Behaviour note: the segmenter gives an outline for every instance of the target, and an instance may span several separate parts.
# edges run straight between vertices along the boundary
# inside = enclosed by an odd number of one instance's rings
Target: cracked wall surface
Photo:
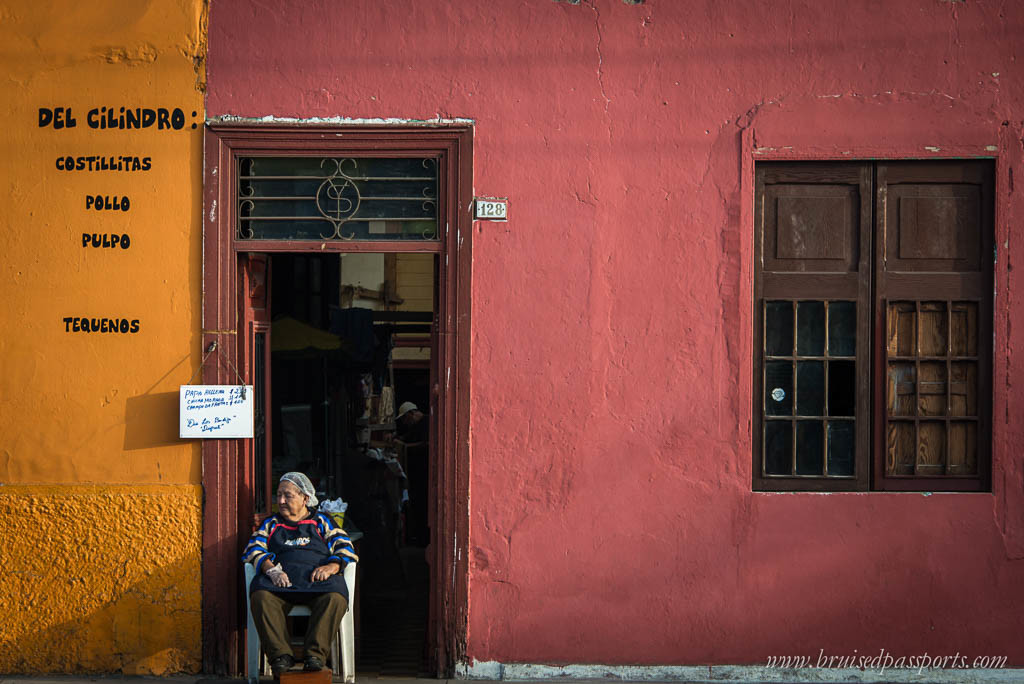
[[[0,0],[0,38],[4,77],[0,82],[0,124],[4,129],[0,167],[5,207],[0,217],[5,252],[0,264],[0,316],[6,331],[0,338],[0,556],[4,569],[0,592],[0,673],[87,673],[164,674],[197,671],[200,661],[200,469],[198,448],[177,437],[177,390],[198,366],[201,162],[206,5],[202,0],[58,1]],[[88,126],[90,109],[179,108],[189,121],[179,129],[101,129]],[[64,319],[94,319],[139,320],[138,333],[81,333]],[[137,159],[140,169],[112,171],[61,168],[67,158]],[[70,108],[76,126],[40,125],[40,109]],[[126,211],[87,208],[87,198],[97,197],[130,201]],[[128,236],[130,247],[108,246],[114,236]]]
[[[779,2],[570,1],[530,0],[514,3],[323,1],[302,4],[221,0],[211,8],[208,114],[218,117],[468,118],[474,122],[474,193],[509,197],[512,219],[506,224],[477,223],[473,233],[469,626],[466,657],[482,662],[630,664],[764,663],[767,655],[804,652],[999,653],[1024,666],[1019,605],[1024,597],[1024,459],[1014,445],[1024,440],[1021,354],[1024,326],[1019,319],[1016,227],[1024,217],[1024,200],[1006,184],[1010,169],[1020,178],[1024,94],[1020,56],[1024,4],[1009,2],[790,0]],[[993,493],[977,495],[751,493],[752,226],[750,173],[756,157],[796,158],[902,158],[989,155],[999,157],[995,412]]]

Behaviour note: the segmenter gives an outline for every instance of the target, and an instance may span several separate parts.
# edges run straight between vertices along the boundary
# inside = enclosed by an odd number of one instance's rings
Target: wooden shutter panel
[[[993,228],[992,165],[986,162],[921,162],[877,165],[876,192],[877,235],[875,252],[876,379],[875,406],[875,484],[878,489],[980,490],[988,487],[991,422],[992,248]]]

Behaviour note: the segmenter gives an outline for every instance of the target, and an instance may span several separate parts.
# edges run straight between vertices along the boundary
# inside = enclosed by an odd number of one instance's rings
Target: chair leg
[[[334,679],[343,679],[344,675],[340,649],[341,639],[341,634],[339,629],[339,633],[332,639],[331,650],[331,664],[333,676]]]
[[[251,612],[251,607],[247,607],[248,616],[247,620],[246,661],[246,673],[249,684],[258,684],[264,659],[262,657],[260,641]]]
[[[259,640],[250,638],[247,639],[247,660],[246,673],[249,684],[258,684],[262,668],[262,663],[263,659],[259,650]]]
[[[356,589],[356,563],[350,563],[345,566],[344,577],[347,585],[349,600],[348,609],[343,616],[340,625],[337,639],[341,653],[340,663],[343,681],[347,684],[354,684],[356,679],[355,670],[355,651],[354,644],[355,630],[354,613],[356,609],[357,596]]]
[[[338,641],[341,654],[340,662],[343,681],[350,684],[355,682],[354,626],[354,622],[351,610],[346,612],[339,626]]]
[[[258,684],[261,673],[267,674],[264,670],[265,660],[262,656],[260,640],[253,617],[251,603],[249,599],[249,588],[257,572],[250,563],[244,563],[245,591],[244,599],[247,611],[246,637],[246,676],[249,684]]]

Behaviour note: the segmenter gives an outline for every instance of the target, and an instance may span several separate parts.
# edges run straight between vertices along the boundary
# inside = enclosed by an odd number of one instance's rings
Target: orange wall
[[[5,581],[0,584],[0,603],[4,608],[4,625],[0,635],[0,671],[25,673],[48,672],[78,673],[119,671],[125,674],[166,674],[199,670],[201,628],[199,582],[201,502],[199,486],[12,485],[0,497],[0,535],[4,549]]]
[[[202,0],[17,2],[0,4],[0,58],[6,78],[0,84],[0,185],[6,192],[1,221],[5,252],[0,267],[0,314],[6,328],[0,339],[0,535],[7,580],[0,589],[6,624],[0,632],[0,672],[92,672],[161,673],[198,670],[200,659],[200,463],[197,445],[177,439],[177,388],[190,379],[199,364],[201,167],[206,9]],[[167,109],[167,124],[127,130],[90,127],[90,109]],[[94,157],[138,159],[139,170],[61,170],[57,159]],[[40,125],[40,109],[70,108],[75,126]],[[102,236],[128,236],[128,248],[83,246],[83,234]],[[82,332],[80,319],[116,320],[118,332]],[[96,198],[129,207],[96,211],[90,198]]]

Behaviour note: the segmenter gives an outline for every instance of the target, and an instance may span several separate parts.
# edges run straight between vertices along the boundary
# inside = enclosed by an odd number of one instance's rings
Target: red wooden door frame
[[[423,126],[323,127],[218,125],[205,128],[202,349],[216,341],[218,358],[203,367],[203,382],[209,384],[235,384],[234,367],[251,373],[244,342],[248,332],[240,314],[239,255],[250,252],[426,252],[439,254],[437,330],[437,363],[439,381],[432,390],[437,399],[437,429],[433,474],[437,490],[433,536],[429,556],[433,583],[431,596],[438,676],[448,676],[465,651],[467,601],[469,345],[472,216],[472,129],[466,126]],[[235,228],[237,158],[244,155],[344,154],[350,156],[431,156],[439,158],[439,224],[445,227],[438,242],[239,240]],[[243,671],[245,609],[239,556],[251,525],[252,471],[243,440],[203,440],[202,448],[204,502],[202,556],[203,671],[208,674],[237,675]]]
[[[267,404],[271,397],[270,355],[272,346],[270,337],[271,321],[270,300],[271,284],[270,261],[268,255],[251,253],[240,255],[242,286],[239,294],[243,352],[239,368],[246,379],[252,382],[257,398],[263,396],[263,416],[254,415],[254,429],[263,431],[263,453],[257,453],[255,439],[241,441],[243,452],[242,464],[245,469],[242,481],[248,485],[251,495],[242,498],[239,513],[242,529],[247,529],[244,522],[251,519],[255,524],[259,515],[269,510],[269,502],[273,492],[269,467],[271,447],[273,440],[273,427]],[[254,493],[258,488],[256,479],[260,469],[256,468],[257,459],[264,462],[262,487],[266,501],[262,510],[255,506]],[[265,343],[262,351],[263,359],[257,360],[256,334],[264,334]],[[257,386],[255,368],[263,361],[262,386]],[[257,410],[260,404],[256,401]]]

